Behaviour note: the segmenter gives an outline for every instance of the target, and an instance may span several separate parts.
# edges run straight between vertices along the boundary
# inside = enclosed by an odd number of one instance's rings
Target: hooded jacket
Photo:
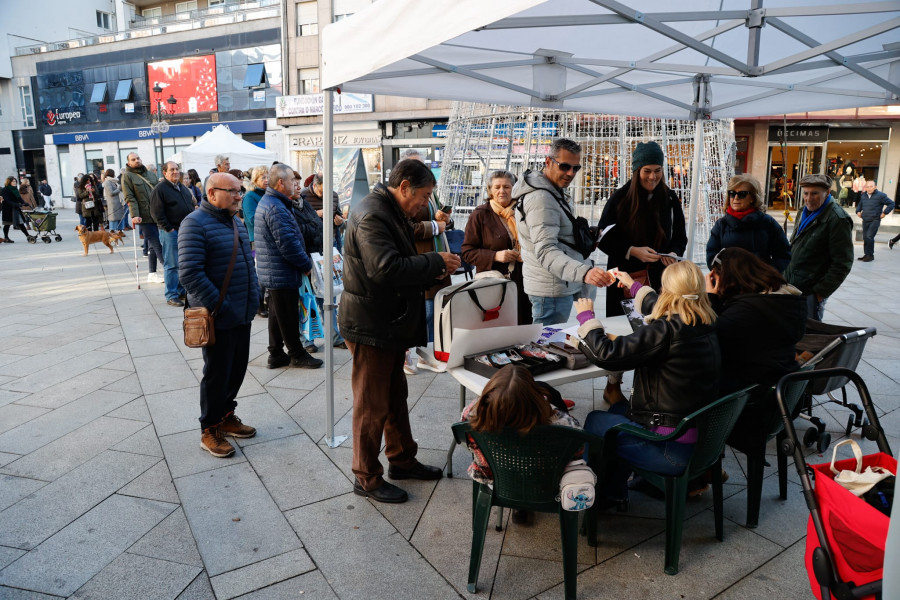
[[[529,296],[552,297],[562,297],[574,295],[582,290],[584,278],[593,265],[590,259],[584,259],[580,253],[562,242],[575,243],[572,223],[558,202],[565,202],[574,213],[572,205],[561,190],[551,183],[542,173],[528,170],[512,189],[512,199],[517,202],[516,215],[517,230],[523,261],[523,279],[525,291]]]

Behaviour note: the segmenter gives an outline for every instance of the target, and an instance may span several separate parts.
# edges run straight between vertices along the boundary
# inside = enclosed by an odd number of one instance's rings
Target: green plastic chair
[[[495,433],[473,432],[468,421],[452,425],[454,437],[458,443],[465,444],[467,434],[472,437],[484,455],[494,475],[493,489],[483,484],[473,481],[473,529],[467,590],[475,594],[491,508],[495,506],[549,513],[558,513],[560,521],[564,572],[565,599],[576,599],[578,524],[579,512],[562,510],[559,499],[559,483],[564,467],[588,441],[591,445],[591,457],[599,462],[604,442],[603,438],[574,428],[554,425],[540,426],[523,435],[513,429]]]
[[[606,433],[606,460],[623,460],[615,454],[615,436],[622,432],[649,441],[664,441],[679,438],[689,427],[697,427],[698,439],[691,459],[683,474],[678,476],[666,476],[634,467],[633,470],[647,481],[665,493],[666,544],[665,549],[665,573],[671,575],[678,574],[685,503],[689,481],[702,475],[711,468],[713,493],[716,539],[723,541],[723,498],[721,458],[726,439],[730,434],[750,395],[751,386],[723,397],[683,418],[670,435],[659,435],[641,427],[626,423],[616,425]],[[589,545],[596,546],[596,512],[592,509],[586,519]]]
[[[770,388],[758,388],[753,392],[741,416],[726,443],[732,448],[745,454],[747,458],[747,497],[746,528],[754,528],[758,526],[766,457],[766,445],[773,437],[777,437],[777,464],[779,483],[779,495],[782,500],[787,499],[787,456],[782,450],[782,442],[786,437],[783,420],[775,399],[775,387]],[[786,386],[784,398],[789,414],[796,415],[808,381],[790,381]],[[812,370],[812,366],[799,369],[803,371]]]

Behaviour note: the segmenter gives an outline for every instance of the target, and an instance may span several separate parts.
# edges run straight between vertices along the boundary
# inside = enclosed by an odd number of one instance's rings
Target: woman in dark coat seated
[[[707,245],[707,267],[712,268],[712,259],[723,248],[738,247],[747,250],[782,273],[787,267],[791,259],[790,245],[782,228],[773,218],[765,213],[764,202],[761,185],[753,175],[744,174],[732,177],[728,184],[726,214],[713,225]]]

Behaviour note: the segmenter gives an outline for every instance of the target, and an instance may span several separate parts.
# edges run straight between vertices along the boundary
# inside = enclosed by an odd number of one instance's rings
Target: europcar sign
[[[63,125],[82,118],[82,113],[80,110],[54,109],[48,109],[43,114],[43,121],[49,126]]]

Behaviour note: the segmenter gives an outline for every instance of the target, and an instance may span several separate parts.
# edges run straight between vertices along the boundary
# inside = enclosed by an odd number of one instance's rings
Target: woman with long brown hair
[[[82,178],[80,182],[80,186],[77,192],[78,196],[81,201],[82,215],[85,221],[84,226],[90,231],[99,231],[103,222],[103,205],[101,200],[103,193],[102,187],[97,180],[93,173],[89,173]]]

